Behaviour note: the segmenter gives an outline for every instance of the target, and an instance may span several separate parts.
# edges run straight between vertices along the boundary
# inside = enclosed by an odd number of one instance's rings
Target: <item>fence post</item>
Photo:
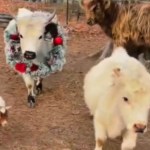
[[[68,26],[69,16],[69,0],[67,0],[67,4],[66,13],[66,23]]]

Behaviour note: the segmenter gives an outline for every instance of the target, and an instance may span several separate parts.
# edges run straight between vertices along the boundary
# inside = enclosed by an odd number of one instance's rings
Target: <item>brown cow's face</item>
[[[8,113],[8,111],[6,110],[2,112],[0,110],[0,125],[4,127],[6,124],[7,126]]]
[[[87,24],[92,25],[103,22],[105,15],[105,11],[109,8],[111,1],[109,0],[81,0],[81,6],[82,8],[85,12],[86,17],[87,21]]]

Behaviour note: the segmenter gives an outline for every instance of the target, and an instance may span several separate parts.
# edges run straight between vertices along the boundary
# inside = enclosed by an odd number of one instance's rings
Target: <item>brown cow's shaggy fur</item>
[[[89,9],[91,16],[87,18],[87,22],[92,25],[97,23],[101,26],[104,31],[113,41],[114,44],[118,46],[123,46],[127,49],[129,54],[134,57],[139,58],[138,57],[140,53],[144,53],[144,57],[148,57],[145,59],[150,59],[150,54],[149,56],[150,50],[150,4],[136,4],[138,3],[130,4],[119,5],[118,3],[114,2],[111,0],[82,0],[82,4],[81,4],[86,13],[87,13]],[[90,6],[92,5],[93,7]]]
[[[127,41],[131,40],[137,44],[138,45],[144,44],[143,43],[150,46],[150,5],[144,4],[146,5],[138,4],[140,5],[127,6],[121,9],[119,13],[118,14],[117,18],[112,27],[112,36],[114,40],[117,45],[126,45]]]

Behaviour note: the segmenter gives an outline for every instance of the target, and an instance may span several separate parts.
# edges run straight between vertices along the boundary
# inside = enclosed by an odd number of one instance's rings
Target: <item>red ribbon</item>
[[[10,37],[11,40],[19,41],[20,40],[19,35],[20,34],[11,34]]]
[[[21,73],[25,73],[26,71],[27,66],[26,65],[25,63],[18,63],[15,65],[15,69]]]
[[[37,65],[33,64],[32,64],[31,68],[30,66],[31,71],[37,71],[39,67]]]
[[[27,65],[24,63],[17,63],[15,66],[15,68],[18,72],[23,73],[25,73],[27,68]],[[31,72],[36,71],[37,71],[39,67],[37,65],[33,64],[32,65],[30,68]]]

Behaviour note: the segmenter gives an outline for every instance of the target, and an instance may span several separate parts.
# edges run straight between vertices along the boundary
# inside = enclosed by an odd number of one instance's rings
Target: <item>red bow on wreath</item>
[[[15,66],[15,68],[18,72],[23,73],[25,73],[27,68],[27,65],[24,63],[17,63]],[[38,66],[34,64],[32,64],[32,66],[30,68],[31,72],[36,71],[38,70]]]
[[[32,65],[30,68],[31,72],[33,71],[37,71],[39,67],[37,65],[33,64]]]
[[[18,41],[20,40],[19,34],[11,34],[10,37],[11,40]]]
[[[25,63],[18,63],[15,65],[15,69],[21,73],[25,73],[26,71],[27,66],[26,65]]]
[[[62,45],[63,45],[63,41],[62,37],[58,36],[59,37],[54,38],[53,43],[55,46]]]

